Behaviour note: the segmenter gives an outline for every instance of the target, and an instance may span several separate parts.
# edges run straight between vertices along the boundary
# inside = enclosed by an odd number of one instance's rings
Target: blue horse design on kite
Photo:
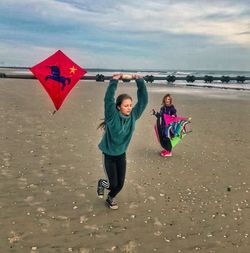
[[[71,81],[71,79],[67,77],[61,76],[60,74],[60,70],[58,66],[48,66],[51,70],[52,75],[48,75],[45,77],[45,81],[48,81],[46,80],[51,79],[58,82],[62,84],[61,90],[63,91],[67,83],[69,85]]]

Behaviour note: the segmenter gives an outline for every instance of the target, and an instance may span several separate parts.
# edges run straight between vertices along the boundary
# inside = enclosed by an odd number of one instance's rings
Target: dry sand
[[[0,179],[0,253],[16,252],[21,253],[36,253],[73,252],[77,253],[106,252],[129,252],[133,253],[162,252],[247,253],[250,249],[249,235],[250,227],[249,185],[250,171],[250,92],[199,88],[172,87],[165,85],[148,85],[149,97],[149,105],[138,123],[127,154],[128,166],[125,186],[117,198],[120,208],[116,211],[107,208],[102,200],[96,197],[96,187],[97,179],[104,176],[101,153],[97,147],[102,134],[95,129],[103,115],[103,98],[107,83],[81,81],[69,95],[62,107],[56,114],[52,115],[54,108],[51,101],[37,80],[0,79],[0,132],[1,136],[0,143],[1,174]],[[155,138],[153,130],[154,117],[150,115],[150,110],[159,108],[161,99],[166,92],[170,92],[173,96],[179,115],[193,117],[193,132],[176,147],[171,158],[163,158],[159,156],[160,147]],[[121,84],[117,93],[126,92],[135,97],[137,92],[133,84]]]

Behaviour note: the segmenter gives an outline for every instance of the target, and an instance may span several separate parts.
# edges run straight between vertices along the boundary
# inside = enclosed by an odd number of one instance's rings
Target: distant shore
[[[222,74],[229,75],[230,73],[234,75],[244,75],[248,76],[250,75],[250,71],[238,70],[195,70],[187,69],[183,70],[173,69],[166,70],[162,69],[122,69],[104,68],[84,68],[88,71],[93,72],[108,72],[117,73],[128,72],[135,73],[133,72],[158,73],[202,73],[202,72],[206,74],[217,74],[221,75]],[[30,67],[26,66],[0,66],[0,70],[3,69],[8,69],[13,70],[24,69],[28,70],[31,66]]]
[[[167,86],[171,85],[178,86],[190,86],[204,88],[231,89],[229,90],[250,90],[250,72],[222,72],[218,71],[213,73],[210,71],[204,72],[200,72],[198,76],[193,75],[197,72],[181,72],[177,71],[172,73],[170,72],[147,72],[145,71],[137,72],[134,69],[133,73],[137,73],[144,77],[144,78],[147,83],[151,83],[155,85],[166,84]],[[18,68],[14,67],[7,67],[0,69],[0,78],[27,79],[35,79],[32,73],[25,67]],[[112,74],[117,71],[110,72],[112,71],[104,68],[101,73],[96,69],[92,69],[88,70],[87,74],[80,79],[87,81],[97,81],[101,82],[110,80],[112,78]],[[246,76],[242,73],[249,74],[249,76]],[[126,71],[131,73],[128,69]]]

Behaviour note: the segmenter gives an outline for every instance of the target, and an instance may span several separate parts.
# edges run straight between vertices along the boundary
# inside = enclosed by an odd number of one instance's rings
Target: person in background
[[[157,118],[158,123],[157,121],[158,126],[160,123],[160,129],[158,129],[158,134],[160,135],[159,137],[164,141],[166,148],[167,149],[162,150],[160,154],[161,156],[166,157],[172,156],[172,147],[171,142],[169,138],[165,136],[165,130],[166,126],[164,118],[164,113],[173,117],[177,117],[177,111],[174,105],[173,104],[173,100],[170,94],[167,94],[163,97],[162,102],[162,107],[160,108],[160,112],[157,112],[153,109],[152,111],[154,116],[155,115]]]

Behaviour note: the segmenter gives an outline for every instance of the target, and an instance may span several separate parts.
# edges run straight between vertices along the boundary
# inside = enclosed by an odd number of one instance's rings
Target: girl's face
[[[132,100],[130,99],[124,99],[121,104],[122,105],[118,106],[118,108],[121,112],[123,115],[128,116],[129,116],[132,110]]]
[[[170,97],[166,97],[164,101],[165,106],[166,105],[170,105],[171,103],[171,98]]]

